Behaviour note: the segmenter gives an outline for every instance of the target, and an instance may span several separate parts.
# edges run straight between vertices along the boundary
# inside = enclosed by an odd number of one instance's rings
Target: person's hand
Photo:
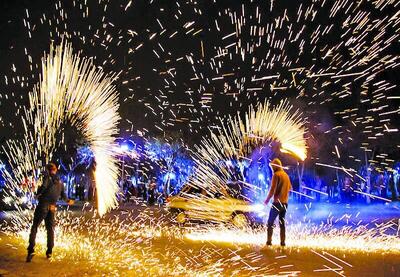
[[[67,202],[67,203],[69,206],[74,204],[75,201],[73,199],[69,199]]]

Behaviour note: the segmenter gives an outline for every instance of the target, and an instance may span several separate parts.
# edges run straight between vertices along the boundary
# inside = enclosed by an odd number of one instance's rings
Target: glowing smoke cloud
[[[118,112],[118,95],[112,83],[116,76],[103,73],[102,69],[94,66],[91,59],[82,58],[73,54],[71,44],[65,43],[55,48],[51,47],[49,54],[44,56],[42,63],[42,73],[39,85],[29,94],[30,104],[30,109],[25,111],[25,118],[22,119],[25,127],[25,135],[22,143],[11,141],[6,144],[5,151],[13,169],[15,179],[9,174],[5,174],[10,184],[15,187],[22,182],[27,173],[36,169],[40,159],[47,164],[51,159],[56,146],[56,135],[62,123],[68,122],[80,131],[88,142],[96,160],[95,178],[98,214],[102,215],[111,209],[117,206],[116,193],[118,189],[117,183],[118,173],[117,161],[112,150],[115,145],[114,138],[118,133],[117,125],[120,119]]]

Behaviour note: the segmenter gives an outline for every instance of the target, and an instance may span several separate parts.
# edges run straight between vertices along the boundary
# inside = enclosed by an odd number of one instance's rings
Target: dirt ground
[[[224,245],[196,242],[188,242],[176,241],[174,247],[178,256],[184,264],[192,259],[196,258],[195,275],[226,276],[257,276],[278,275],[325,276],[400,276],[400,256],[396,255],[358,254],[346,254],[338,252],[315,251],[308,249],[292,249],[288,247],[284,250],[278,247],[274,247],[266,250],[247,247],[240,248]],[[31,263],[25,263],[26,251],[22,240],[14,239],[1,234],[0,241],[0,276],[152,276],[190,276],[184,272],[171,274],[172,271],[162,273],[156,270],[152,273],[151,269],[146,271],[138,270],[141,265],[136,265],[132,268],[115,268],[111,265],[107,268],[103,265],[98,269],[94,264],[84,260],[78,261],[68,258],[47,260],[42,252],[38,252]],[[150,250],[161,253],[171,241],[159,241],[155,240]],[[218,270],[210,271],[212,262],[218,265]],[[208,266],[201,270],[201,262]],[[54,251],[55,257],[59,251],[56,247]],[[199,259],[199,255],[207,256]],[[160,266],[163,266],[160,259]],[[151,263],[152,267],[157,266]]]
[[[69,238],[71,245],[66,246],[57,241],[53,253],[53,259],[47,260],[45,256],[44,242],[38,242],[36,255],[31,263],[25,263],[27,241],[21,237],[0,232],[0,276],[157,276],[369,276],[373,277],[377,276],[400,277],[400,256],[398,252],[390,253],[362,252],[337,250],[327,250],[288,246],[284,248],[276,246],[265,249],[252,245],[234,245],[227,243],[207,241],[195,241],[169,236],[155,236],[131,235],[129,242],[119,238],[115,235],[115,229],[110,229],[100,237],[92,232],[83,230],[79,238]],[[142,221],[140,229],[160,221],[165,215],[162,209],[154,208],[150,209],[144,208],[149,214],[148,221]],[[140,210],[139,206],[132,207],[128,206],[113,212],[105,222],[114,217],[127,217],[126,210]],[[376,218],[376,210],[368,208],[368,211],[363,211],[364,219],[370,222]],[[379,212],[379,219],[392,218],[398,212],[386,208],[379,211],[387,211],[387,215]],[[336,206],[328,207],[313,210],[323,214],[319,217],[324,218],[325,214],[335,210]],[[72,218],[84,215],[90,218],[90,214],[82,213],[79,207],[72,213]],[[81,246],[74,248],[79,241],[80,246],[87,241],[95,245],[84,250]],[[292,208],[294,218],[305,212]],[[353,210],[346,210],[347,214],[353,213],[357,215],[359,208]],[[102,237],[106,242],[97,244]],[[335,211],[340,216],[344,211]],[[119,242],[112,246],[106,243]],[[312,218],[317,218],[317,214],[311,214]],[[95,253],[91,253],[92,249],[99,250]]]

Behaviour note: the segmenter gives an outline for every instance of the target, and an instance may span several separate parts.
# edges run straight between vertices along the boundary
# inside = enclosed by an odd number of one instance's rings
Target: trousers
[[[33,253],[34,251],[35,244],[37,232],[39,226],[44,219],[45,225],[47,233],[47,254],[51,254],[54,246],[54,239],[55,217],[55,209],[50,209],[49,204],[39,204],[35,210],[29,238],[29,245],[27,249],[29,253]]]
[[[285,244],[285,217],[288,205],[287,203],[274,202],[272,205],[269,215],[267,226],[267,243],[271,244],[273,234],[273,230],[274,222],[279,215],[280,236],[281,244]]]

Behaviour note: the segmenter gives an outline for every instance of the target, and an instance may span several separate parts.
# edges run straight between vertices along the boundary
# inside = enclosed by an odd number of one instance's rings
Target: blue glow
[[[165,142],[159,139],[154,139],[145,143],[145,157],[151,160],[154,164],[153,173],[157,178],[157,183],[159,191],[167,190],[167,193],[177,194],[181,189],[193,172],[194,167],[194,163],[190,156],[187,153],[182,145],[178,143],[171,143]]]
[[[128,144],[124,143],[121,145],[121,150],[125,152],[129,151],[129,148]]]
[[[137,185],[137,180],[135,176],[133,176],[132,175],[131,180],[132,185],[136,187]]]
[[[174,172],[170,172],[166,174],[165,174],[163,179],[165,183],[166,182],[169,180],[175,180],[176,178],[176,174]]]
[[[87,146],[83,146],[83,147],[78,148],[77,153],[77,164],[82,164],[88,166],[93,162],[94,156],[94,155],[91,149]]]

